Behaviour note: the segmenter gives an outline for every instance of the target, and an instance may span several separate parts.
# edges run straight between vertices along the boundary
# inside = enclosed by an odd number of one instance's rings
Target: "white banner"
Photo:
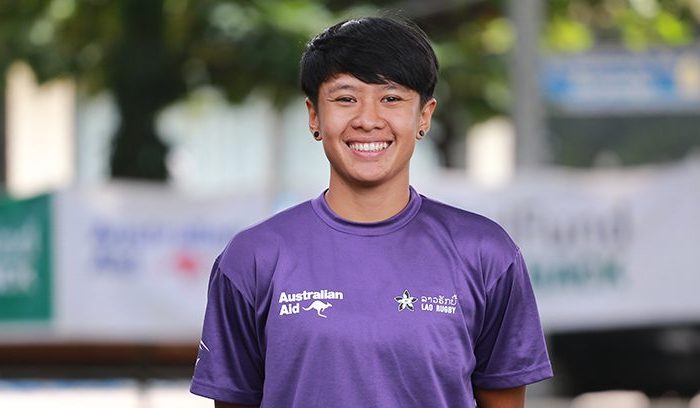
[[[429,194],[461,207],[493,218],[506,228],[522,249],[533,280],[545,329],[549,332],[611,327],[654,325],[678,322],[700,322],[700,268],[697,256],[700,250],[700,162],[696,161],[665,167],[654,167],[631,170],[561,171],[551,170],[521,176],[516,183],[500,191],[486,191],[475,188],[455,189],[453,184],[433,185]]]
[[[193,341],[199,337],[206,298],[208,277],[214,260],[233,234],[263,217],[266,212],[265,200],[259,195],[244,195],[215,199],[198,200],[181,195],[164,186],[129,184],[117,184],[99,189],[63,192],[57,195],[55,206],[56,301],[55,336],[72,339],[110,341],[147,341],[154,340],[166,342]]]
[[[466,183],[462,177],[416,186],[422,194],[494,218],[506,228],[523,250],[534,284],[545,329],[552,332],[631,325],[639,326],[683,322],[700,322],[700,267],[697,260],[700,242],[700,161],[665,167],[620,170],[578,171],[550,170],[519,176],[516,182],[500,190],[486,190]],[[232,197],[198,199],[181,195],[163,185],[115,184],[101,188],[60,192],[53,196],[53,313],[48,322],[3,324],[0,328],[1,342],[32,341],[123,341],[192,342],[199,338],[210,269],[216,256],[236,232],[269,216],[268,201],[260,194],[243,194]]]

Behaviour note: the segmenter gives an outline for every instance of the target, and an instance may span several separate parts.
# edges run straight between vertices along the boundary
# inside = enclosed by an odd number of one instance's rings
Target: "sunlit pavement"
[[[88,380],[84,381],[64,380],[36,381],[17,380],[19,381],[0,381],[0,405],[4,408],[36,408],[50,406],[64,406],[74,408],[92,408],[96,406],[103,408],[195,408],[214,407],[210,400],[190,394],[188,390],[189,384],[185,381],[150,381],[143,383],[130,380]],[[649,399],[642,393],[631,391],[611,391],[584,394],[572,399],[540,395],[541,389],[535,388],[533,394],[528,396],[526,408],[700,408],[700,394],[691,400],[679,398],[663,398]]]
[[[78,408],[90,408],[98,406],[104,408],[210,408],[214,405],[210,400],[190,394],[188,390],[189,383],[182,381],[153,381],[143,384],[128,380],[94,381],[25,381],[0,381],[0,405],[4,408],[35,408],[50,406]]]

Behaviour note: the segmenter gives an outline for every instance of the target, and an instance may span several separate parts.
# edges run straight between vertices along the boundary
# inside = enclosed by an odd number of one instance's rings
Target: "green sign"
[[[51,318],[52,300],[51,246],[50,213],[50,196],[45,195],[25,200],[12,200],[0,197],[0,322],[35,321],[43,321]]]

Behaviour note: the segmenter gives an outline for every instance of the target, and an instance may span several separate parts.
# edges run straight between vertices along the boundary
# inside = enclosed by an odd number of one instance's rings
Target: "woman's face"
[[[348,74],[341,74],[331,78],[320,86],[317,107],[307,100],[310,129],[320,133],[325,153],[331,165],[331,183],[342,182],[355,186],[374,187],[395,181],[408,182],[409,164],[420,130],[427,132],[436,103],[434,98],[421,107],[419,94],[415,91],[395,83],[379,84],[368,84]]]

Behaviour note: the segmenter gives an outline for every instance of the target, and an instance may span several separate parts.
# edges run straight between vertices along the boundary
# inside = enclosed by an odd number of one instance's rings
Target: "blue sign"
[[[700,50],[669,50],[635,53],[623,50],[606,50],[580,54],[548,56],[544,58],[541,74],[542,90],[545,100],[555,108],[574,113],[621,113],[687,111],[697,111],[700,107]]]

